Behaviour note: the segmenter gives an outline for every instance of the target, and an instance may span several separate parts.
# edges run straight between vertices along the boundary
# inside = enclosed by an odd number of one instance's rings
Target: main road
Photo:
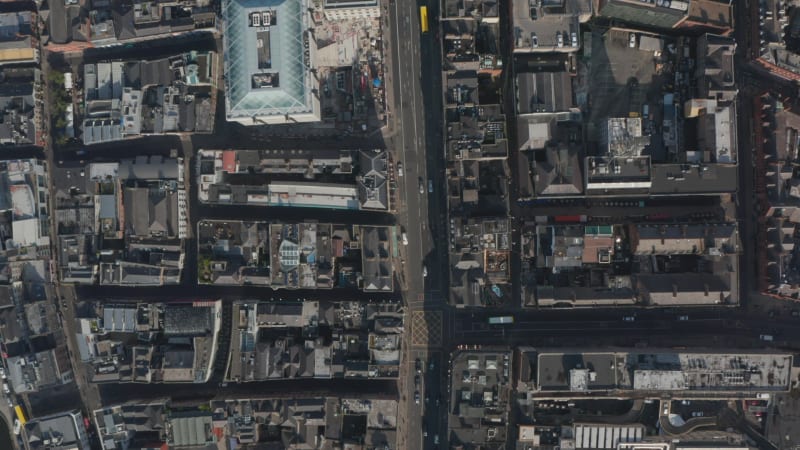
[[[406,305],[407,331],[399,383],[401,420],[398,427],[398,448],[415,449],[433,448],[433,438],[440,426],[437,402],[440,378],[435,374],[442,369],[442,364],[437,364],[429,371],[429,359],[436,357],[438,343],[413,338],[414,328],[428,326],[417,319],[423,311],[432,315],[442,314],[444,306],[443,295],[447,286],[447,268],[445,224],[446,212],[442,134],[443,120],[441,78],[441,54],[438,42],[438,26],[439,6],[437,2],[422,0],[388,0],[388,15],[391,88],[394,96],[395,132],[387,144],[403,168],[403,177],[399,178],[401,204],[397,218],[409,242],[402,250],[402,287]],[[421,32],[420,6],[427,6],[429,31]],[[417,384],[415,362],[418,358],[423,367]],[[426,438],[422,430],[426,427],[431,431]]]

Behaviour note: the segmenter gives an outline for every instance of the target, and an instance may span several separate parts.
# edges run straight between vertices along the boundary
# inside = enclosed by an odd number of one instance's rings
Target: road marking
[[[443,319],[441,311],[412,311],[411,332],[411,344],[416,347],[433,348],[439,348],[442,344],[442,331]]]

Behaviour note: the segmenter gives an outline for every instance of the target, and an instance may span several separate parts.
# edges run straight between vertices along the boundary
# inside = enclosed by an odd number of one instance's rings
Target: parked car
[[[622,321],[631,322],[635,321],[635,317],[633,316],[624,316]]]
[[[420,404],[420,394],[417,390],[414,395],[414,399],[416,404]]]
[[[681,315],[683,316],[679,316],[678,319],[680,321],[688,321],[689,319],[687,315]]]
[[[635,48],[636,46],[636,37],[635,33],[629,33],[629,47],[631,48]]]

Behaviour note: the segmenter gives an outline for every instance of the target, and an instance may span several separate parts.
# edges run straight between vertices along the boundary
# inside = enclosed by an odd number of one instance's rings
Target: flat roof
[[[571,76],[565,71],[558,72],[522,72],[517,74],[518,100],[518,110],[520,114],[548,112],[557,112],[566,111],[574,105]]]
[[[301,116],[319,116],[311,90],[313,81],[306,64],[310,65],[313,40],[306,37],[308,17],[306,0],[226,0],[223,4],[223,13],[225,24],[224,36],[226,84],[226,114],[229,120],[272,117],[276,121],[284,122],[287,114],[297,120],[312,121]]]

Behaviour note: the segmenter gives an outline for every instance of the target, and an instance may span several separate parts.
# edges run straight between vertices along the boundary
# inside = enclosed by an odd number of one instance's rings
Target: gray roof
[[[192,368],[194,365],[194,356],[195,354],[193,350],[189,350],[169,349],[164,354],[164,369],[181,369]]]
[[[28,437],[28,446],[33,450],[48,448],[52,448],[51,446],[45,445],[44,441],[47,440],[61,439],[60,448],[76,448],[82,450],[89,450],[90,447],[86,436],[79,427],[77,420],[81,416],[78,411],[68,413],[62,413],[46,417],[29,422],[25,425],[26,433]]]
[[[667,29],[670,29],[679,23],[686,13],[669,8],[657,6],[655,4],[621,0],[608,0],[599,11],[601,16],[619,19],[627,22]]]
[[[387,156],[386,152],[369,152],[363,151],[359,153],[361,169],[361,175],[358,185],[358,190],[359,200],[363,209],[388,209],[388,186],[386,178],[387,173],[386,160]]]
[[[212,443],[214,442],[213,426],[211,414],[203,415],[199,415],[187,417],[173,417],[168,420],[171,427],[171,435],[170,444],[175,447],[196,446]]]
[[[393,290],[393,269],[391,259],[391,248],[390,229],[387,227],[362,227],[362,272],[364,279],[364,289],[371,291],[389,291]]]
[[[164,318],[164,326],[165,334],[170,335],[205,335],[213,330],[212,315],[213,309],[210,307],[196,307],[189,305],[169,305],[165,307]]]
[[[132,306],[117,306],[109,305],[104,308],[103,315],[103,329],[106,331],[120,331],[131,332],[135,331],[136,321],[136,308]]]
[[[566,71],[559,72],[522,72],[517,75],[518,97],[518,109],[521,114],[547,112],[558,112],[565,111],[573,106],[573,95],[571,78]]]
[[[148,156],[142,155],[132,159],[127,159],[120,161],[119,172],[119,178],[123,180],[133,179],[142,180],[173,179],[178,179],[178,163],[176,159],[166,158],[159,156]]]

